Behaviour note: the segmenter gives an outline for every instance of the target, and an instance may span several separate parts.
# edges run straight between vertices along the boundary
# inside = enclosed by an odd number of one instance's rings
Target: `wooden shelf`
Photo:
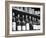
[[[40,19],[40,15],[31,14],[23,11],[18,11],[20,10],[13,9],[13,13],[14,12],[21,15],[26,15],[36,18]]]

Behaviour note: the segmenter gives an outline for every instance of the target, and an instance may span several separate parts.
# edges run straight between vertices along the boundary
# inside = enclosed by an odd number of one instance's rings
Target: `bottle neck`
[[[21,25],[21,21],[17,21],[17,23],[16,21],[17,25]]]
[[[15,17],[13,17],[13,22],[15,22]]]
[[[30,22],[29,21],[28,17],[27,19],[26,17],[26,23]]]
[[[22,25],[26,25],[24,24],[26,23],[24,19],[22,22]]]
[[[30,21],[29,24],[32,24],[32,21]]]

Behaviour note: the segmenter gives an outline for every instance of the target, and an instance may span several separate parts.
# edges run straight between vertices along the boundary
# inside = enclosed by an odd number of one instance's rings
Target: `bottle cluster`
[[[36,25],[40,24],[39,21],[40,20],[36,18],[28,15],[21,14],[13,12],[12,15],[12,27],[13,25],[12,30],[15,31],[24,31],[33,30],[33,25],[38,24]]]

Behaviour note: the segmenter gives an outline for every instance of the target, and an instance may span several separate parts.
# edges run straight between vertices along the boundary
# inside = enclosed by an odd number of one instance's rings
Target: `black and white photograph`
[[[32,7],[12,7],[12,31],[27,31],[36,30],[40,30],[40,8]]]
[[[9,19],[10,17],[9,25],[10,29],[9,27],[9,34],[28,34],[26,33],[30,34],[31,32],[31,34],[35,33],[38,34],[36,33],[40,34],[38,33],[43,33],[43,6],[42,5],[38,5],[26,4],[10,4],[9,9]]]

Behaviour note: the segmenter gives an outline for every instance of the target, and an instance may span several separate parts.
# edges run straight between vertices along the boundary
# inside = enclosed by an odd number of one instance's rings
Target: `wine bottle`
[[[29,16],[29,20],[31,20],[31,16]]]
[[[12,18],[15,20],[12,22],[12,26],[14,32],[16,29],[16,25],[15,18]]]
[[[36,14],[34,12],[34,9],[32,9],[32,14]]]
[[[18,14],[18,19],[20,16],[20,14]]]
[[[26,30],[29,30],[29,23],[26,23]]]
[[[17,20],[18,23],[17,28],[18,31],[21,31],[21,22],[18,18],[18,22]]]
[[[31,20],[30,19],[29,25],[29,29],[32,30],[33,30],[33,25]]]
[[[23,18],[22,25],[22,29],[23,31],[26,30],[25,26],[25,22]]]
[[[26,22],[29,22],[28,16],[26,14]]]
[[[27,15],[26,16],[26,30],[29,30],[29,19]]]

